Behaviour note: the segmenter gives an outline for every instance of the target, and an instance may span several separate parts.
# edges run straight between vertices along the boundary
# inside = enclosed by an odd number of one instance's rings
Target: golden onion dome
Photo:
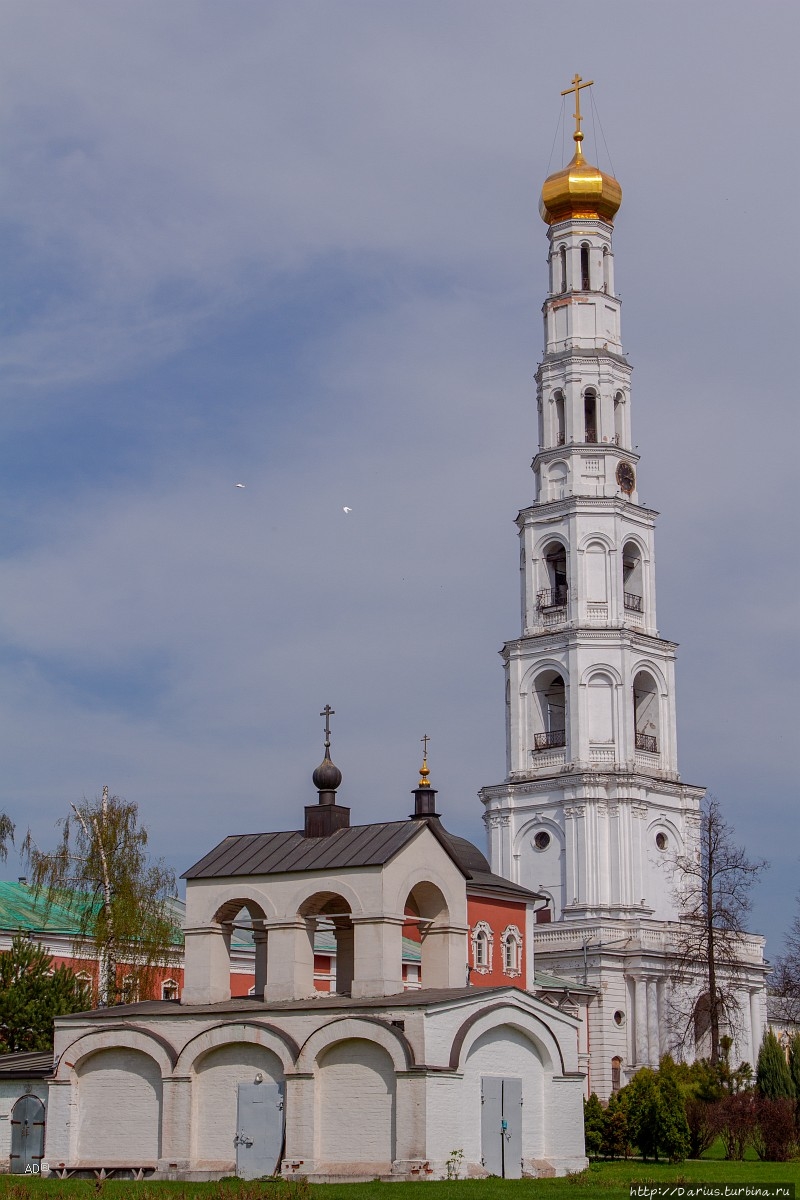
[[[582,133],[575,136],[576,144],[575,156],[566,168],[549,176],[543,186],[539,206],[540,216],[549,225],[572,218],[600,219],[611,223],[622,202],[622,190],[617,180],[586,161],[581,150]]]
[[[622,190],[617,180],[586,161],[583,155],[581,145],[584,136],[581,130],[580,90],[592,86],[592,81],[583,82],[580,76],[575,75],[572,86],[561,95],[575,94],[576,104],[575,118],[576,126],[573,136],[576,146],[575,154],[566,168],[549,176],[543,185],[539,208],[542,219],[549,225],[572,218],[600,219],[611,223],[621,204]]]

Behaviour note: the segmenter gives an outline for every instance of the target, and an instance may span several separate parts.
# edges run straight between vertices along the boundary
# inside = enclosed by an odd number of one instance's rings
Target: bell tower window
[[[585,291],[590,290],[590,270],[589,247],[586,245],[582,245],[580,251],[581,275],[581,289]]]
[[[597,415],[597,401],[595,393],[588,389],[584,395],[584,419],[585,433],[584,440],[588,443],[598,443]]]
[[[538,593],[538,606],[540,610],[566,607],[568,589],[566,548],[559,542],[552,542],[546,548],[544,554],[544,563],[546,574],[546,586]]]
[[[655,681],[647,672],[641,671],[635,677],[633,683],[633,698],[636,750],[654,754],[659,753],[659,698]]]
[[[559,390],[555,394],[554,398],[556,423],[556,444],[560,446],[564,445],[566,440],[565,423],[565,404],[563,392]]]
[[[567,292],[567,256],[566,247],[562,245],[559,252],[560,264],[560,292]]]
[[[643,578],[641,549],[633,542],[629,542],[624,545],[622,558],[623,566],[623,599],[624,609],[630,612],[639,613],[643,612]]]
[[[538,752],[566,746],[566,691],[563,677],[558,672],[548,671],[537,678],[535,688],[534,727],[534,752]]]

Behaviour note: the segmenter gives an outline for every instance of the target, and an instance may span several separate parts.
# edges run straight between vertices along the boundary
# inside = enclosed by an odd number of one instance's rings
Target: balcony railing
[[[597,430],[592,428],[587,428],[585,432],[585,443],[596,444],[598,440]]]
[[[643,598],[639,595],[625,591],[623,594],[624,602],[624,609],[641,613],[643,610]]]
[[[534,736],[534,747],[535,751],[542,751],[555,748],[565,747],[566,743],[566,735],[565,730],[554,730],[549,732],[537,733]]]
[[[655,754],[658,754],[658,744],[656,736],[643,733],[637,731],[635,737],[635,745],[636,749]]]
[[[559,608],[565,607],[567,603],[567,597],[568,587],[565,583],[554,588],[540,591],[537,596],[537,605],[540,610]]]

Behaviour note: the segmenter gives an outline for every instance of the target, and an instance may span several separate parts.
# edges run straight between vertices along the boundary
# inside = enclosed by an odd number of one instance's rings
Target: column
[[[268,932],[269,948],[267,963],[265,998],[267,1002],[307,998],[315,995],[313,963],[313,939],[314,923],[298,917],[285,920],[267,922],[266,927]]]
[[[422,935],[422,988],[443,988],[464,987],[466,978],[466,970],[468,963],[467,926],[454,926],[431,927]]]
[[[646,993],[646,986],[645,979],[641,976],[634,976],[635,993],[634,997],[635,1017],[635,1066],[646,1066],[648,1062],[648,1039]]]
[[[402,967],[402,930],[404,922],[404,916],[391,917],[382,916],[360,916],[352,918],[355,933],[353,982],[351,994],[353,998],[360,997],[392,995],[403,991]]]
[[[649,1051],[649,1065],[655,1069],[659,1067],[659,1021],[657,987],[657,980],[649,977],[646,982],[647,1000],[647,1016]]]
[[[752,1056],[751,1060],[754,1070],[756,1065],[762,1037],[761,1015],[760,992],[754,989],[750,994],[751,1051]]]
[[[230,999],[230,946],[232,927],[215,923],[207,926],[184,928],[185,948],[184,986],[180,1002],[186,1005],[221,1002]]]
[[[268,937],[262,921],[253,921],[253,935],[255,946],[255,972],[254,987],[255,995],[263,997],[266,989]]]

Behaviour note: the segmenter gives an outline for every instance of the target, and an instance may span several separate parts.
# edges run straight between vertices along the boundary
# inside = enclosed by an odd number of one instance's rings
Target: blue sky
[[[513,0],[147,2],[7,0],[0,9],[0,247],[4,264],[0,473],[0,805],[45,845],[70,801],[109,787],[138,803],[156,849],[182,870],[227,833],[296,825],[321,749],[321,706],[334,705],[334,757],[345,777],[340,795],[358,822],[406,815],[423,733],[430,733],[432,777],[449,826],[481,841],[479,788],[505,775],[501,643],[519,633],[516,511],[530,502],[547,237],[536,210],[566,87],[575,71],[595,80],[595,99],[624,198],[614,237],[625,347],[634,366],[633,416],[643,500],[661,511],[657,541],[660,632],[679,642],[679,749],[683,779],[713,788],[750,853],[773,864],[758,889],[753,925],[768,934],[773,954],[794,912],[798,859],[794,755],[797,684],[796,382],[794,51],[800,23],[794,4],[574,2],[568,9]],[[607,163],[587,120],[588,156]]]

